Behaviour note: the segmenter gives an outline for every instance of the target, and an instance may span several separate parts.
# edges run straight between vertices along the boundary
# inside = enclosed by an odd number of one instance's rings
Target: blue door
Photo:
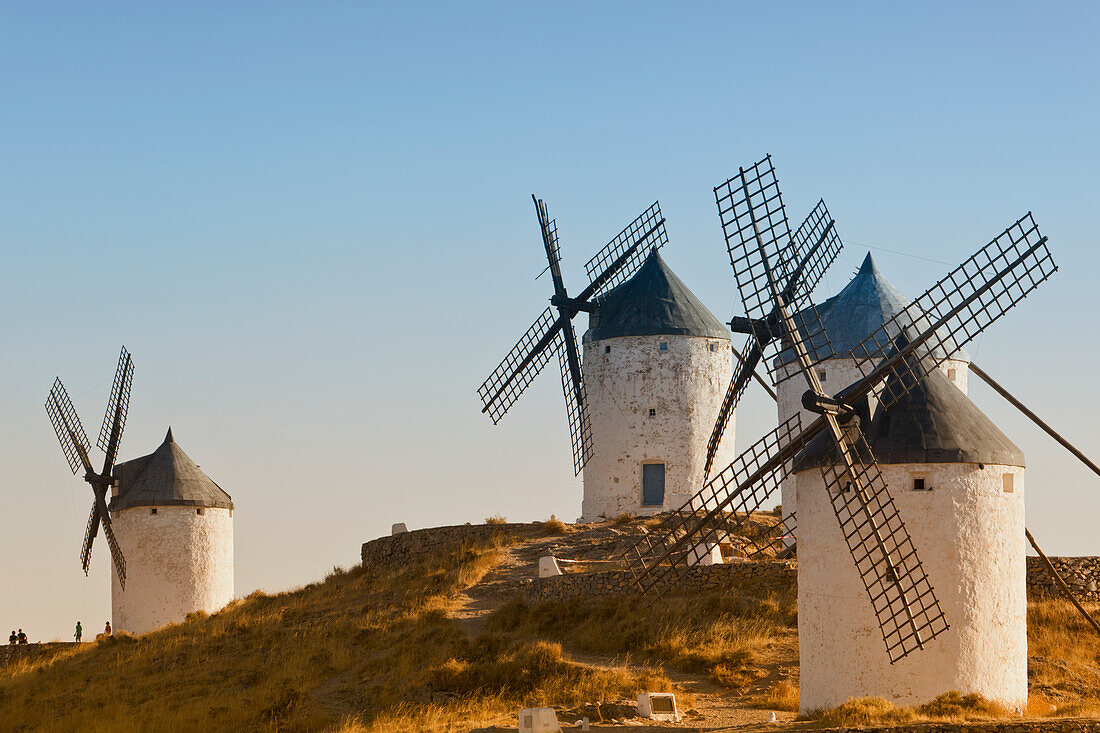
[[[665,464],[643,464],[642,469],[643,473],[642,480],[643,485],[642,498],[642,506],[663,506],[665,487]]]

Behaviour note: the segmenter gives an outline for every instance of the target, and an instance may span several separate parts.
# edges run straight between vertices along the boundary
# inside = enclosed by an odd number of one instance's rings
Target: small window
[[[927,491],[925,478],[922,477],[918,478],[913,478],[913,491]]]
[[[604,352],[605,354],[609,354],[611,352],[611,348],[610,345],[605,345]]]
[[[1003,489],[1004,493],[1014,493],[1014,478],[1013,474],[1009,473],[1005,473],[1002,478],[1003,484]]]
[[[826,370],[820,370],[818,373],[819,380],[824,383],[827,379],[827,374]]]
[[[957,376],[957,371],[953,368],[947,370],[947,375],[949,380],[955,381]]]
[[[708,344],[708,346],[709,352],[714,352],[716,349],[716,344],[712,343]]]
[[[656,415],[656,409],[654,408],[648,408],[648,416],[651,417],[655,417]]]
[[[196,509],[196,514],[199,515],[204,515],[204,508],[200,508],[202,507]]]
[[[663,352],[668,350],[668,343],[666,342],[659,342],[659,350]]]
[[[152,515],[156,515],[157,513],[157,509],[158,508],[155,507],[151,508],[150,513]]]

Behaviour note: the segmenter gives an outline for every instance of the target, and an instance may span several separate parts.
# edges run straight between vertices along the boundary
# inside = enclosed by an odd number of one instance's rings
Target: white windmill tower
[[[833,384],[828,392],[819,377],[819,366],[830,356],[819,316],[807,292],[789,287],[794,275],[821,264],[811,242],[825,242],[830,222],[818,237],[792,241],[770,158],[763,160],[716,190],[731,258],[760,356],[778,382],[783,362],[774,358],[783,347],[792,349],[799,364],[798,376],[810,387],[800,399],[813,418],[807,425],[800,410],[721,470],[686,505],[636,541],[625,556],[642,591],[671,589],[692,566],[693,548],[725,533],[744,534],[750,514],[772,495],[795,465],[799,498],[799,617],[804,708],[834,704],[852,695],[880,696],[908,703],[921,702],[949,689],[980,693],[1017,707],[1026,695],[1026,629],[1023,624],[1024,574],[1022,500],[1023,456],[939,369],[949,358],[1052,275],[1056,267],[1030,213],[1019,220],[852,349],[860,378],[848,385]],[[809,241],[807,256],[792,254]]]
[[[234,597],[233,504],[231,497],[203,472],[175,441],[170,428],[162,444],[151,454],[120,464],[115,469],[116,484],[109,509],[119,544],[129,560],[127,568],[129,584],[124,588],[116,572],[112,577],[112,616],[114,629],[142,633],[182,620],[193,611],[212,613],[222,608]]]
[[[878,696],[903,705],[919,704],[952,690],[981,695],[1019,711],[1027,701],[1026,561],[1024,531],[1024,455],[947,377],[940,366],[886,409],[860,415],[861,428],[929,578],[934,582],[939,604],[951,627],[919,654],[894,661],[884,654],[876,620],[857,570],[848,557],[848,544],[834,517],[831,492],[852,490],[842,482],[827,486],[826,478],[837,457],[831,441],[815,438],[795,461],[793,477],[786,479],[797,491],[800,705],[803,710],[832,707],[852,696]]]
[[[559,361],[572,439],[575,472],[584,472],[583,519],[610,517],[626,512],[641,514],[669,510],[686,500],[704,478],[702,451],[732,368],[729,332],[697,299],[656,252],[668,240],[658,203],[649,208],[586,264],[591,283],[573,298],[567,294],[561,272],[556,223],[549,219],[544,202],[533,197],[555,290],[548,307],[478,390],[485,412],[497,423],[556,352]],[[584,337],[584,374],[571,320],[580,312],[590,313],[591,327]]]
[[[614,517],[623,513],[648,514],[675,509],[687,501],[703,481],[705,450],[713,422],[732,374],[730,333],[669,268],[657,250],[652,252],[632,278],[599,298],[599,308],[590,315],[590,327],[584,336],[584,378],[595,441],[595,453],[584,469],[583,519]],[[732,438],[719,453],[719,459],[727,462],[733,458]]]
[[[143,633],[165,624],[180,621],[191,611],[215,612],[233,597],[233,559],[232,502],[229,496],[200,470],[175,443],[170,428],[163,444],[152,454],[119,465],[115,463],[127,417],[133,371],[132,357],[123,346],[97,446],[105,452],[104,468],[96,473],[90,459],[91,446],[81,422],[59,378],[54,383],[45,406],[73,474],[84,469],[84,479],[93,487],[94,499],[81,554],[82,567],[87,575],[93,542],[102,526],[112,557],[112,624],[115,630]]]

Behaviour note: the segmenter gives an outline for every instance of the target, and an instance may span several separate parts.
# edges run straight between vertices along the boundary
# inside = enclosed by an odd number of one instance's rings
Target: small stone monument
[[[408,531],[405,523],[394,523],[391,528],[391,536],[394,536],[405,533]]]
[[[561,729],[553,708],[532,708],[530,709],[521,709],[518,714],[518,733],[561,733]]]
[[[675,695],[671,693],[644,692],[639,694],[637,704],[638,713],[641,717],[661,722],[679,722],[680,718],[676,703]]]

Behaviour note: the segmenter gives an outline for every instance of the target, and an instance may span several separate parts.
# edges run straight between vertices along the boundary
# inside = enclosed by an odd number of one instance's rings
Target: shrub
[[[813,711],[804,716],[814,722],[814,727],[850,727],[874,725],[886,725],[890,726],[906,724],[914,721],[916,715],[911,708],[899,707],[882,698],[871,697],[869,698],[850,698],[843,704],[834,708]]]
[[[550,518],[543,523],[543,527],[549,532],[555,534],[566,534],[568,531],[567,525],[552,514]]]
[[[485,520],[485,524],[492,525],[502,525],[507,523],[507,518],[500,514],[496,514],[486,518]]]

